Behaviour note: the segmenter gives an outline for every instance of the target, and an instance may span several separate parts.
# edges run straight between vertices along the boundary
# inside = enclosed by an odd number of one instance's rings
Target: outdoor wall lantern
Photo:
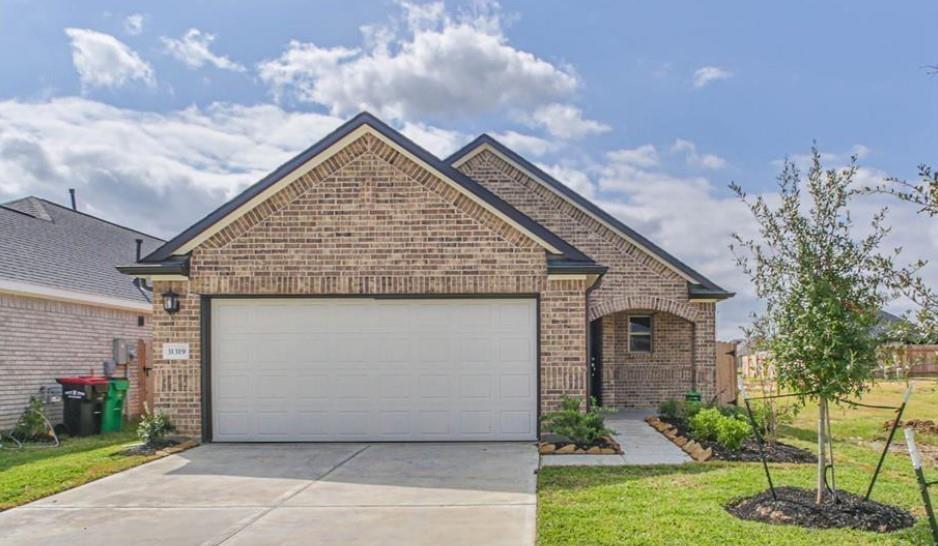
[[[171,290],[162,294],[163,307],[165,311],[169,314],[174,314],[179,311],[180,305],[179,299],[179,295]]]

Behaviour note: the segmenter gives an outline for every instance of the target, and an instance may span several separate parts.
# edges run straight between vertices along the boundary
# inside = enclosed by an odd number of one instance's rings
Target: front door
[[[598,405],[602,405],[602,320],[598,319],[590,322],[590,348],[589,352],[590,364],[590,396]]]

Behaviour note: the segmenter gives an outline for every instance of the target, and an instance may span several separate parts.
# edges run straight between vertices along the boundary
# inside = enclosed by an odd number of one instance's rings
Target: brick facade
[[[12,427],[21,415],[31,396],[38,394],[41,387],[55,384],[56,377],[102,373],[102,362],[112,358],[112,339],[121,338],[135,343],[139,339],[150,340],[149,316],[143,327],[138,326],[139,313],[80,304],[6,294],[0,294],[0,377],[0,430]],[[126,410],[132,416],[139,409],[137,368],[131,365],[131,385]],[[49,419],[54,423],[62,420],[61,403],[46,407]]]
[[[627,347],[627,338],[623,338],[622,329],[604,328],[604,356],[603,369],[604,403],[613,406],[651,406],[668,397],[681,397],[692,385],[692,370],[696,369],[697,387],[706,399],[713,395],[715,376],[715,303],[689,302],[686,280],[646,252],[637,247],[514,166],[487,150],[483,150],[457,167],[466,174],[609,269],[598,287],[589,294],[589,317],[592,321],[606,316],[611,324],[624,311],[642,310],[655,313],[657,321],[668,328],[655,334],[664,352],[640,359],[630,357],[621,351],[606,352],[606,347]]]
[[[168,413],[183,434],[197,436],[201,434],[200,297],[227,294],[328,295],[387,294],[397,295],[496,294],[539,295],[540,305],[540,374],[542,408],[552,408],[561,395],[586,396],[586,280],[548,280],[544,250],[536,243],[450,185],[372,135],[364,135],[201,244],[192,252],[189,281],[155,281],[154,293],[158,295],[171,288],[181,295],[181,311],[167,316],[158,300],[154,305],[155,406]],[[162,343],[181,340],[190,344],[189,361],[162,361]]]

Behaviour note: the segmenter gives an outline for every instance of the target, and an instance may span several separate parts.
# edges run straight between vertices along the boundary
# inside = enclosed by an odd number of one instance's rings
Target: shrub
[[[691,400],[693,401],[687,401],[681,402],[681,413],[680,418],[689,421],[696,415],[705,407],[702,402],[698,402]]]
[[[743,443],[752,433],[752,428],[750,424],[738,417],[728,417],[724,416],[717,424],[717,432],[716,441],[725,447],[731,450],[736,451],[740,449]]]
[[[579,399],[570,397],[562,397],[560,410],[547,413],[542,419],[542,430],[555,434],[564,438],[580,447],[589,447],[597,444],[598,440],[614,433],[603,424],[607,410],[594,404],[585,413],[580,410],[581,403]]]
[[[733,405],[724,405],[718,407],[718,409],[722,415],[729,417],[744,418],[749,419],[745,409],[739,406]]]
[[[50,436],[49,432],[49,428],[43,414],[43,403],[39,398],[31,397],[28,405],[20,417],[13,429],[13,435],[21,441],[45,440]]]
[[[659,415],[666,418],[687,421],[695,415],[705,406],[700,402],[669,399],[659,405]]]
[[[707,408],[698,412],[689,422],[692,433],[695,439],[703,441],[714,441],[731,450],[738,450],[752,432],[751,426],[742,417],[724,415],[718,408]]]
[[[658,410],[659,416],[670,419],[678,419],[682,411],[681,403],[677,400],[673,399],[669,399],[660,404]]]
[[[709,408],[698,411],[694,416],[689,419],[689,425],[693,436],[698,440],[715,441],[718,433],[719,421],[725,418],[716,408]]]
[[[153,445],[159,442],[169,432],[175,431],[175,427],[171,422],[167,415],[161,412],[155,415],[151,414],[147,410],[142,417],[137,429],[138,438],[147,445]]]

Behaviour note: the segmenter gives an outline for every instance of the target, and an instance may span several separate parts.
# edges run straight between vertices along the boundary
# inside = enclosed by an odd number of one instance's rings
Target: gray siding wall
[[[139,313],[5,294],[0,294],[0,429],[7,429],[13,426],[26,406],[31,395],[37,395],[42,386],[55,384],[54,377],[85,375],[92,371],[99,376],[103,361],[111,358],[113,338],[122,338],[135,343],[137,339],[150,339],[151,333],[148,315],[142,328],[138,326]],[[137,373],[131,373],[131,390],[125,412],[136,413],[138,406]],[[47,408],[48,417],[55,423],[61,420],[61,404]]]

